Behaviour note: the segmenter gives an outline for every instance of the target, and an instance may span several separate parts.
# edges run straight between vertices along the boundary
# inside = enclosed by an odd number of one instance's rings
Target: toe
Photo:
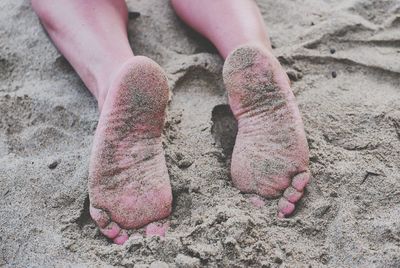
[[[303,192],[301,191],[299,191],[295,188],[291,186],[289,186],[284,192],[283,197],[287,199],[289,202],[294,203],[298,201],[303,196]]]
[[[309,171],[305,171],[303,172],[298,174],[294,176],[292,182],[292,186],[299,191],[303,191],[303,190],[310,180],[310,173]]]
[[[114,243],[121,245],[128,239],[128,235],[126,231],[120,228],[118,224],[114,222],[113,223],[107,213],[103,210],[102,209],[98,209],[92,206],[90,206],[90,214],[92,218],[96,223],[98,226],[101,233],[110,239],[113,239]]]
[[[278,203],[278,217],[283,218],[288,216],[294,212],[295,208],[295,203],[299,201],[303,195],[303,191],[306,186],[310,180],[310,175],[309,171],[305,171],[294,176],[291,185],[285,190],[283,195]]]
[[[165,224],[159,223],[149,223],[145,228],[146,237],[147,236],[157,236],[164,237],[169,226],[166,222]]]
[[[120,233],[116,236],[113,240],[114,243],[120,245],[124,244],[128,239],[129,238],[128,234],[126,230],[121,229]]]
[[[279,200],[278,205],[278,217],[283,218],[289,215],[294,212],[295,206],[295,205],[287,200],[287,199],[283,197]]]
[[[121,228],[115,222],[111,222],[111,223],[107,225],[107,226],[103,228],[99,228],[102,234],[111,239],[112,239],[116,238],[119,234],[121,230]]]
[[[249,199],[249,200],[254,207],[259,208],[260,208],[265,206],[265,202],[261,197],[257,196],[251,196]]]
[[[98,209],[90,205],[90,214],[92,218],[100,228],[105,228],[110,222],[111,221],[109,216],[108,215],[104,210]]]

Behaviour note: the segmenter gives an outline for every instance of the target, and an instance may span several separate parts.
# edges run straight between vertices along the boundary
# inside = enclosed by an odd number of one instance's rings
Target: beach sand
[[[265,206],[258,208],[252,204],[253,196],[240,194],[229,179],[229,160],[235,135],[235,122],[228,107],[221,74],[223,61],[211,44],[187,27],[176,17],[167,0],[128,0],[129,11],[140,13],[140,17],[130,19],[129,26],[130,41],[135,54],[148,56],[158,62],[166,71],[172,90],[164,136],[166,158],[173,188],[174,204],[166,238],[133,236],[122,246],[114,245],[101,235],[89,217],[87,184],[89,152],[98,118],[97,103],[65,59],[57,51],[45,34],[27,0],[1,0],[0,8],[0,267],[289,267],[400,267],[400,2],[396,0],[304,0],[258,1],[269,30],[275,54],[288,72],[303,118],[310,148],[311,169],[313,178],[293,217],[279,221],[276,216],[277,200],[266,200]]]

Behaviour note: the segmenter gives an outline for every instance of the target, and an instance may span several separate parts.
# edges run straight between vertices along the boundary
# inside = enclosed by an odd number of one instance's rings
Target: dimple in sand
[[[33,7],[56,46],[72,65],[98,102],[100,116],[92,148],[89,171],[90,214],[103,234],[118,244],[123,244],[129,237],[128,232],[145,226],[148,234],[164,235],[166,226],[154,224],[170,215],[172,207],[172,192],[162,146],[162,134],[169,91],[166,75],[159,65],[147,57],[134,55],[127,39],[127,8],[124,0],[60,0],[55,3],[51,0],[32,0]],[[244,193],[253,193],[266,198],[279,198],[277,212],[278,217],[287,217],[294,211],[296,202],[302,197],[304,189],[311,178],[308,166],[309,153],[301,118],[287,75],[273,55],[266,28],[257,5],[251,0],[204,0],[172,0],[172,6],[180,18],[211,41],[225,60],[223,71],[223,79],[228,94],[230,107],[238,123],[238,132],[231,160],[231,175],[234,186]]]

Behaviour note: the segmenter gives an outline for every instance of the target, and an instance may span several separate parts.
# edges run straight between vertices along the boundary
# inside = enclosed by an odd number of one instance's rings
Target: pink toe
[[[295,203],[299,200],[300,200],[304,193],[299,191],[293,187],[289,187],[285,190],[284,195],[284,196],[289,202],[294,203]]]
[[[292,181],[292,186],[299,191],[303,191],[303,190],[308,183],[310,179],[310,173],[307,171],[300,173],[294,176],[293,180]]]
[[[118,235],[118,236],[113,239],[113,241],[115,244],[122,245],[127,241],[129,237],[126,231],[125,230],[121,230],[121,231]]]
[[[285,218],[285,216],[282,212],[278,212],[278,218]]]
[[[164,237],[169,226],[167,225],[169,224],[153,223],[149,223],[145,228],[146,237],[147,236],[159,236]]]
[[[108,226],[104,228],[100,228],[100,231],[106,236],[111,239],[117,237],[121,230],[121,229],[116,223],[112,222],[108,225]]]
[[[253,196],[249,198],[250,201],[255,207],[260,208],[264,206],[265,205],[265,201],[263,200],[258,196]]]
[[[95,208],[90,205],[89,211],[92,218],[100,228],[104,228],[105,227],[109,224],[110,220],[110,219],[106,212],[100,209]]]
[[[278,209],[279,211],[278,216],[281,215],[283,217],[290,215],[294,210],[295,209],[295,205],[284,198],[281,198],[278,203]]]

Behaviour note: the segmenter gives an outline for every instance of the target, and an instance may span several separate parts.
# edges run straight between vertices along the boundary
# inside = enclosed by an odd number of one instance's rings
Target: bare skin
[[[308,148],[301,118],[285,72],[281,68],[279,63],[266,48],[247,45],[233,51],[226,60],[223,71],[224,80],[228,93],[230,106],[238,122],[238,132],[231,162],[231,175],[235,186],[243,192],[250,193],[255,193],[268,198],[273,198],[282,196],[278,204],[278,216],[283,217],[291,214],[295,207],[295,203],[302,197],[304,187],[308,183],[310,175],[308,171]]]
[[[123,65],[111,86],[103,106],[94,140],[89,170],[89,195],[91,203],[90,212],[92,217],[98,225],[102,233],[118,244],[122,244],[128,238],[127,233],[124,229],[136,229],[152,222],[169,216],[171,212],[172,193],[161,141],[161,136],[164,124],[165,112],[169,93],[166,77],[160,67],[156,63],[145,57],[138,56],[133,58]]]
[[[124,0],[32,0],[32,5],[57,48],[67,58],[98,102],[100,117],[93,144],[89,172],[90,213],[103,234],[118,244],[123,244],[128,238],[128,230],[146,226],[147,235],[163,235],[167,227],[152,223],[168,216],[171,211],[172,194],[161,143],[161,137],[168,95],[168,87],[164,73],[158,65],[146,57],[134,56],[127,39],[127,8]],[[213,42],[226,62],[224,66],[224,79],[229,96],[230,105],[239,123],[239,130],[233,155],[231,171],[234,184],[244,192],[255,193],[267,197],[281,196],[278,207],[280,218],[291,214],[309,179],[308,164],[308,151],[301,119],[285,73],[271,53],[271,47],[264,22],[257,6],[253,0],[172,0],[173,7],[182,19]]]
[[[98,102],[100,117],[93,143],[89,171],[89,180],[90,214],[103,234],[118,244],[123,244],[128,238],[127,229],[136,229],[149,224],[146,233],[152,235],[163,235],[166,227],[151,223],[169,216],[171,211],[172,193],[161,142],[161,138],[169,92],[165,74],[157,64],[148,58],[134,55],[130,47],[127,36],[127,8],[124,0],[33,0],[32,5],[53,42],[74,68]]]
[[[172,0],[172,4],[177,13],[185,22],[208,38],[216,46],[222,57],[226,59],[223,70],[224,82],[228,93],[230,106],[238,122],[238,132],[232,157],[231,168],[231,174],[234,185],[244,193],[255,193],[263,197],[272,198],[280,197],[278,204],[278,217],[287,217],[294,211],[296,202],[302,197],[304,188],[310,179],[308,164],[309,153],[300,113],[291,90],[288,77],[276,58],[272,55],[272,51],[266,27],[256,3],[252,0],[201,0]]]

